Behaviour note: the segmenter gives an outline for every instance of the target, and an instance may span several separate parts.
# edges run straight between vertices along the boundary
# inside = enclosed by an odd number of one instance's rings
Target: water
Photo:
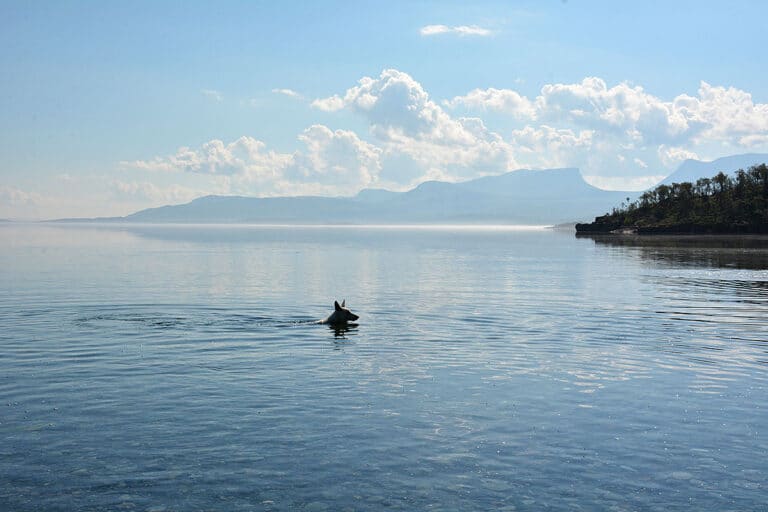
[[[225,510],[761,510],[768,499],[768,251],[761,243],[709,246],[669,244],[621,245],[544,230],[225,227],[4,226],[0,232],[0,510]],[[333,299],[344,299],[361,322],[345,331],[311,323],[331,312]]]

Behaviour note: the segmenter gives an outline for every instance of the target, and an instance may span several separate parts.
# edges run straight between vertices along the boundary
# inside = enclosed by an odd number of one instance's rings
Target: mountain
[[[393,198],[399,194],[398,192],[391,191],[383,189],[362,189],[355,197],[356,200],[365,202],[372,203],[382,202]]]
[[[352,197],[291,197],[259,198],[232,196],[205,196],[186,204],[147,209],[124,217],[96,220],[112,222],[179,223],[222,223],[303,224],[344,223],[348,224],[383,223],[487,223],[556,224],[590,219],[610,211],[627,200],[635,200],[639,192],[606,191],[587,184],[577,168],[545,170],[519,170],[496,176],[489,176],[458,183],[433,181],[425,182],[406,192],[396,192],[379,189],[365,189]],[[663,184],[688,181],[695,182],[698,178],[711,176],[722,170],[730,175],[737,169],[768,161],[768,155],[748,154],[722,158],[711,162],[688,160],[664,180]]]
[[[405,221],[410,217],[427,222],[506,222],[536,224],[550,224],[568,221],[588,215],[592,212],[604,212],[633,193],[600,190],[584,181],[578,169],[571,168],[541,171],[529,170],[520,170],[497,176],[489,176],[461,183],[426,182],[411,190],[393,198],[385,204],[390,210],[390,215],[397,215],[396,220]]]
[[[705,162],[696,160],[685,160],[676,171],[663,180],[660,184],[670,185],[673,183],[678,183],[689,182],[694,183],[700,178],[707,177],[711,177],[722,171],[726,174],[731,175],[737,170],[741,169],[745,170],[752,166],[768,162],[768,154],[743,154],[724,157],[709,162]]]
[[[351,198],[305,197],[256,198],[233,196],[204,196],[186,204],[147,209],[124,217],[122,220],[133,222],[200,223],[266,223],[271,222],[286,223],[325,222],[332,219],[341,220],[361,209],[364,203],[357,203]],[[313,217],[319,219],[314,222]]]
[[[605,212],[633,193],[600,190],[586,183],[578,169],[521,170],[459,183],[433,181],[425,182],[408,192],[395,192],[378,189],[365,189],[353,197],[294,197],[258,198],[223,196],[209,196],[200,198],[186,204],[143,210],[121,219],[132,222],[230,223],[500,223],[550,224],[591,217]]]

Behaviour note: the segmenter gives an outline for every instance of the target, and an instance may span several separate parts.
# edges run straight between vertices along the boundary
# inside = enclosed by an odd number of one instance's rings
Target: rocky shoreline
[[[711,224],[707,225],[695,224],[686,224],[639,226],[623,226],[608,222],[600,222],[598,217],[594,223],[580,223],[575,226],[577,234],[635,235],[768,235],[768,224]]]

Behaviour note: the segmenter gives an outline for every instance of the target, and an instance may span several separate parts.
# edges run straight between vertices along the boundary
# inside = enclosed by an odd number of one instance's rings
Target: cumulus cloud
[[[251,137],[244,136],[228,144],[216,139],[206,142],[198,149],[183,147],[179,148],[176,153],[167,157],[159,157],[149,160],[141,160],[130,162],[121,162],[122,166],[150,171],[183,172],[231,176],[236,175],[250,182],[269,182],[279,178],[279,171],[290,161],[291,156],[266,149],[265,143]]]
[[[314,125],[306,129],[298,139],[305,144],[305,149],[294,154],[284,173],[285,187],[291,190],[301,190],[314,193],[334,194],[353,194],[365,187],[374,185],[377,181],[381,166],[381,149],[360,139],[354,132],[343,130],[332,130],[322,125]]]
[[[665,167],[669,168],[680,163],[681,162],[688,159],[699,159],[699,156],[694,152],[688,150],[682,147],[671,147],[663,144],[658,147],[657,151],[660,160]]]
[[[272,89],[272,93],[283,95],[293,98],[299,99],[303,98],[301,94],[291,89],[287,88],[274,88],[276,89]]]
[[[538,96],[529,98],[512,89],[476,89],[446,101],[444,105],[452,110],[493,111],[507,114],[512,123],[523,124],[512,132],[513,146],[519,161],[522,154],[543,150],[543,141],[551,141],[552,129],[591,133],[588,154],[583,151],[584,144],[565,145],[557,160],[580,166],[592,176],[614,176],[617,180],[624,176],[628,185],[639,183],[632,175],[644,175],[645,169],[670,170],[685,158],[716,157],[728,152],[768,148],[768,104],[755,104],[750,93],[731,87],[716,87],[702,81],[696,95],[681,94],[667,101],[649,93],[640,86],[623,83],[611,86],[599,77],[588,77],[577,83],[544,84]],[[544,163],[554,160],[547,148],[540,158]],[[535,134],[538,138],[535,145],[528,139]]]
[[[731,87],[715,87],[705,82],[701,82],[697,98],[685,97],[685,105],[680,107],[686,114],[706,127],[699,135],[702,139],[729,139],[735,135],[750,137],[758,134],[764,136],[768,135],[768,104],[755,104],[750,93]]]
[[[446,34],[452,34],[462,36],[489,36],[493,34],[491,30],[474,25],[449,26],[440,24],[428,25],[421,27],[420,31],[419,31],[422,36],[430,36]]]
[[[147,171],[186,173],[207,176],[215,180],[222,192],[254,193],[264,196],[310,194],[351,194],[376,183],[381,168],[379,148],[360,139],[353,131],[332,130],[322,125],[312,125],[297,138],[305,147],[293,153],[282,153],[266,149],[265,143],[250,137],[242,137],[230,143],[212,139],[197,148],[181,147],[171,156],[122,163],[123,167]],[[186,196],[195,192],[188,189],[155,189],[150,182],[115,182],[114,190],[124,196],[132,195],[149,199],[165,197]]]
[[[489,88],[484,90],[480,89],[475,89],[464,96],[458,96],[443,103],[452,109],[462,105],[471,108],[478,108],[484,110],[493,110],[505,112],[521,118],[535,119],[537,114],[534,103],[514,90],[504,89]]]
[[[738,144],[746,148],[757,148],[768,147],[768,134],[765,133],[761,134],[754,134],[742,136],[738,140]]]
[[[315,104],[332,105],[334,110],[348,109],[363,116],[369,123],[371,133],[381,145],[386,156],[407,155],[421,166],[424,177],[440,176],[447,179],[456,179],[512,169],[515,164],[509,144],[498,134],[486,128],[479,118],[453,118],[431,99],[421,85],[408,74],[394,69],[386,69],[377,77],[364,77],[353,87],[347,90],[343,97],[339,96],[316,100]]]
[[[445,103],[453,109],[460,106],[505,112],[526,120],[571,125],[608,132],[624,133],[641,140],[672,139],[699,126],[697,120],[685,115],[682,99],[680,107],[674,102],[665,102],[645,92],[643,88],[623,83],[609,88],[603,79],[588,76],[579,83],[567,84],[545,84],[538,97],[530,99],[511,89],[476,89],[464,96],[457,96]]]
[[[768,133],[768,104],[754,104],[751,94],[735,88],[715,87],[702,81],[696,97],[681,93],[670,101],[666,101],[647,92],[641,87],[623,83],[610,87],[599,77],[587,77],[579,83],[544,85],[536,98],[530,99],[511,89],[476,89],[463,96],[458,96],[444,103],[451,108],[461,107],[506,112],[527,120],[568,124],[619,134],[635,142],[655,144],[674,144],[680,142],[700,142],[728,141],[745,145],[763,140],[758,135]]]
[[[479,117],[453,117],[431,98],[421,85],[409,75],[390,68],[377,77],[365,77],[343,94],[315,100],[313,106],[330,111],[345,109],[361,116],[368,122],[371,141],[365,140],[353,131],[332,129],[322,125],[312,125],[298,136],[299,148],[290,154],[269,149],[263,141],[245,136],[231,142],[213,139],[196,148],[181,147],[174,154],[143,160],[122,162],[123,167],[147,172],[184,173],[208,177],[220,186],[225,185],[232,191],[266,196],[271,195],[322,194],[329,195],[352,194],[365,187],[376,186],[399,189],[430,179],[456,180],[508,171],[518,167],[511,142],[488,128]],[[140,192],[147,196],[159,193],[144,186],[123,187],[122,192]]]
[[[511,134],[511,144],[514,148],[518,159],[528,167],[551,168],[574,166],[575,162],[584,160],[593,147],[595,132],[591,130],[575,131],[571,129],[560,129],[546,125],[542,125],[538,127],[527,126],[521,129],[513,130]]]
[[[436,100],[408,73],[388,68],[376,76],[362,78],[346,90],[311,102],[313,108],[327,112],[344,111],[355,114],[367,123],[367,134],[314,124],[298,135],[296,150],[284,153],[268,148],[265,142],[245,136],[230,142],[214,139],[194,148],[184,147],[167,156],[122,163],[125,167],[148,172],[175,172],[197,177],[227,191],[265,196],[306,194],[347,195],[369,186],[404,189],[427,179],[460,180],[522,168],[578,167],[597,186],[615,189],[638,189],[653,185],[686,158],[714,158],[743,149],[768,151],[768,105],[755,103],[750,93],[730,87],[721,87],[702,82],[696,92],[663,99],[632,83],[609,84],[599,77],[588,77],[578,82],[545,84],[536,96],[527,96],[515,90],[498,88],[479,89],[442,101]],[[140,181],[116,186],[120,193],[169,198],[169,190],[155,190]],[[457,27],[429,26],[433,34],[450,32]],[[274,89],[273,93],[297,97],[291,89]],[[179,197],[188,192],[176,190]]]
[[[330,112],[341,110],[344,106],[344,100],[337,95],[331,96],[332,97],[317,99],[311,102],[311,106],[319,110]]]

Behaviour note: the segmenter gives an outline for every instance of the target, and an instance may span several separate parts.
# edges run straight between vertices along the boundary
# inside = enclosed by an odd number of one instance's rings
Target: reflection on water
[[[156,226],[108,228],[0,227],[0,497],[0,510],[706,510],[762,510],[765,506],[765,475],[768,471],[768,274],[765,247],[680,245],[666,241],[589,240],[542,230],[365,229]],[[345,297],[361,317],[358,325],[332,326],[316,323],[328,314],[334,297]]]
[[[334,338],[337,340],[345,340],[352,336],[356,335],[359,324],[329,324],[328,327],[334,334]]]
[[[639,253],[641,257],[679,265],[718,267],[728,267],[759,270],[768,268],[768,237],[759,235],[727,236],[698,236],[694,235],[674,236],[602,235],[578,233],[576,238],[591,239],[598,245],[625,248]]]

